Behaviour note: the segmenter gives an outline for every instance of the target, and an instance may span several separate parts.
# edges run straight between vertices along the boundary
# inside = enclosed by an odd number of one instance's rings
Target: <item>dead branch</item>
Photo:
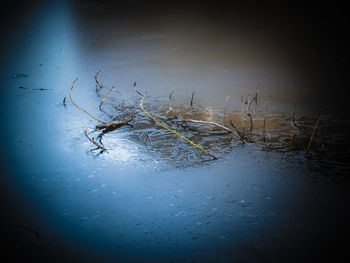
[[[102,137],[100,140],[100,143],[102,144],[97,143],[92,136],[92,138],[89,137],[87,133],[87,129],[85,129],[84,133],[85,135],[92,144],[94,144],[97,148],[101,150],[101,153],[105,151],[106,151],[106,149],[103,145],[101,141]]]
[[[128,120],[121,120],[111,121],[111,122],[98,125],[96,125],[96,129],[102,130],[103,129],[110,130],[114,130],[120,127],[128,124],[133,118],[132,118]]]
[[[105,147],[102,141],[102,138],[104,134],[103,132],[97,137],[98,139],[100,144],[104,147]]]
[[[230,120],[230,123],[232,127],[233,127],[240,138],[240,139],[242,142],[243,143],[247,142],[245,141],[249,141],[249,140],[244,134],[240,132],[238,128],[233,124],[232,120]]]

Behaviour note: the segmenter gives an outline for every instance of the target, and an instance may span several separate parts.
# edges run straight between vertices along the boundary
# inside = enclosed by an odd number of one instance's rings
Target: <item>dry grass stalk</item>
[[[76,78],[73,82],[71,87],[70,90],[69,97],[71,101],[74,106],[88,115],[97,121],[103,124],[105,124],[105,122],[104,122],[98,118],[91,114],[87,111],[79,106],[75,103],[71,96],[72,91],[76,82],[78,79]]]
[[[114,92],[120,94],[123,98],[124,99],[131,105],[133,105],[133,103],[120,91],[113,88],[114,87],[110,88],[106,87],[101,84],[98,80],[98,76],[101,71],[99,70],[100,71],[96,72],[95,77],[94,76],[95,80],[97,86],[96,87],[96,91],[98,91],[97,87],[100,87],[98,88],[101,89],[106,89],[112,92]]]
[[[217,157],[201,146],[192,141],[180,133],[176,131],[169,127],[166,123],[161,120],[158,119],[153,116],[147,111],[144,109],[143,102],[145,98],[145,97],[143,94],[142,97],[140,101],[140,106],[141,110],[145,113],[145,115],[154,121],[156,125],[157,125],[165,129],[179,137],[181,139],[185,141],[195,147],[199,149],[206,154],[210,156],[214,159],[217,159]],[[137,92],[137,93],[141,95],[142,93],[137,90],[136,87],[136,82],[134,86],[134,87]]]
[[[104,102],[107,98],[109,94],[113,91],[115,87],[113,86],[111,89],[111,91],[110,89],[102,99],[99,106],[99,109],[101,109]],[[124,100],[123,101],[124,103]]]
[[[215,126],[226,131],[231,132],[229,133],[234,133],[234,131],[227,127],[223,125],[219,124],[215,122],[199,120],[187,119],[182,119],[179,121],[189,123],[203,124]]]

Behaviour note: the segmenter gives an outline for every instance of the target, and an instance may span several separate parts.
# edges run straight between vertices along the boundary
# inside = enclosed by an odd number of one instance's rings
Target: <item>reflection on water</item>
[[[61,261],[112,262],[179,262],[284,261],[291,258],[299,260],[298,255],[310,250],[311,260],[315,258],[343,233],[342,229],[348,196],[346,189],[331,183],[330,178],[318,176],[322,173],[338,175],[347,173],[348,140],[345,135],[349,123],[336,114],[327,116],[329,107],[322,108],[320,117],[316,114],[321,97],[314,96],[316,89],[298,66],[298,51],[270,37],[225,17],[209,17],[204,13],[153,13],[116,11],[102,2],[89,1],[92,5],[70,5],[64,2],[43,4],[29,12],[27,21],[8,39],[1,63],[1,154],[3,176],[0,193],[5,195],[4,231],[8,244],[30,259],[43,260],[47,257]],[[95,131],[96,121],[75,108],[67,99],[65,108],[62,101],[68,94],[72,81],[79,77],[72,95],[77,104],[105,122],[133,118],[132,122],[102,136],[106,152],[92,151],[94,145],[86,138],[84,131],[98,142],[100,131]],[[140,97],[132,87],[136,80],[138,90],[148,93],[143,106],[154,116],[217,156],[219,160],[214,160],[189,144],[156,125],[139,109]],[[117,94],[110,93],[99,110],[100,103],[108,91],[96,89],[94,75],[101,68],[100,82],[107,87],[114,86],[130,100],[131,104]],[[215,122],[235,131],[227,133],[216,126],[184,122],[183,118]],[[317,168],[314,159],[321,169],[312,173],[317,179],[309,176],[308,167]]]

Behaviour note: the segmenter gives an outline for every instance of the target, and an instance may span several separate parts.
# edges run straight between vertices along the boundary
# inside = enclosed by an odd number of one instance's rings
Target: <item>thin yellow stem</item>
[[[192,141],[180,133],[170,128],[167,124],[162,121],[157,119],[144,109],[143,104],[143,100],[144,102],[145,95],[143,95],[141,100],[140,103],[140,107],[145,114],[147,116],[151,119],[158,125],[163,128],[174,134],[183,140],[195,147],[199,149],[206,154],[209,155],[215,159],[217,159],[217,157],[216,156],[212,154],[201,146]]]
[[[128,101],[129,104],[132,105],[134,104],[120,91],[113,88],[114,87],[110,88],[106,87],[101,84],[98,80],[98,76],[101,71],[97,71],[99,72],[96,72],[95,77],[95,81],[97,85],[100,89],[106,89],[110,91],[110,92],[114,92],[120,94],[123,98],[124,100]]]
[[[78,79],[76,78],[73,82],[71,87],[70,90],[69,97],[73,105],[77,108],[85,113],[91,117],[95,120],[103,124],[105,124],[105,122],[104,122],[98,118],[91,114],[87,111],[76,104],[73,100],[71,96],[72,91],[76,82]]]

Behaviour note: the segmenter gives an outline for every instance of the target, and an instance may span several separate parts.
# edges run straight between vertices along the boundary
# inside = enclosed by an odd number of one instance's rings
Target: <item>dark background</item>
[[[256,3],[249,1],[242,1],[243,3],[236,1],[145,1],[141,0],[105,1],[91,1],[70,1],[72,9],[85,15],[102,16],[107,13],[117,15],[121,14],[136,17],[140,15],[145,16],[155,14],[202,14],[212,21],[219,20],[226,25],[238,27],[273,41],[285,48],[292,54],[293,62],[299,67],[311,72],[317,82],[321,83],[315,96],[321,101],[325,101],[332,109],[336,115],[343,115],[347,117],[343,110],[347,103],[350,95],[347,88],[346,71],[349,54],[349,41],[347,36],[349,29],[348,7],[344,4],[337,2],[284,2],[262,2]],[[20,29],[25,25],[30,14],[42,5],[42,1],[11,1],[1,7],[1,52],[5,52],[17,35],[21,33]]]

